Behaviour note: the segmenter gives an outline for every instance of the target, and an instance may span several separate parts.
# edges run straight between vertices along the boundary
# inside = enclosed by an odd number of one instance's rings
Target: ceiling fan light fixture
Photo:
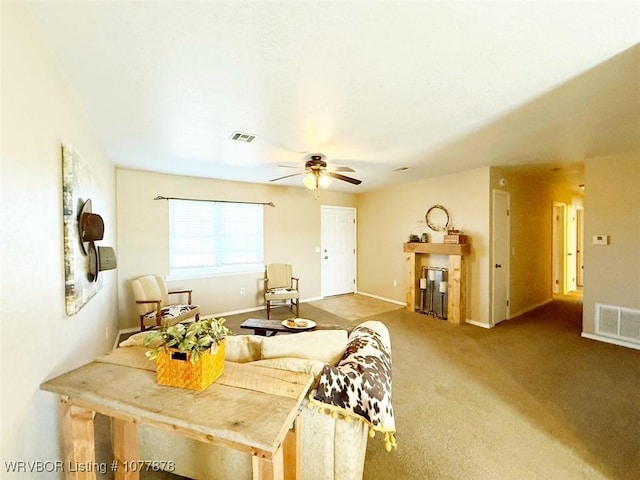
[[[315,190],[317,187],[317,181],[316,177],[313,173],[309,172],[310,173],[305,174],[303,178],[303,182],[306,188],[310,189],[311,190]]]
[[[319,179],[319,184],[321,188],[326,189],[330,185],[331,181],[331,177],[328,175],[324,174],[320,174]]]
[[[308,189],[314,191],[314,195],[317,200],[321,189],[327,189],[334,178],[354,185],[359,185],[362,181],[336,172],[338,171],[355,171],[349,167],[336,167],[334,171],[329,169],[323,155],[319,154],[312,154],[305,163],[305,171],[283,176],[268,181],[273,182],[302,174],[303,185]],[[281,166],[288,167],[288,165],[279,165]]]

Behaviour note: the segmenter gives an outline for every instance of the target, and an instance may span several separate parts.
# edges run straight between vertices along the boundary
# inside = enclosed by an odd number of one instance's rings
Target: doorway
[[[554,202],[553,207],[552,248],[552,274],[553,294],[565,294],[565,225],[566,205],[562,203]]]
[[[321,206],[321,293],[323,297],[345,294],[354,293],[356,288],[356,209],[351,207]]]
[[[577,253],[582,253],[582,248],[578,247],[582,245],[583,240],[581,231],[583,210],[578,210],[576,206],[553,201],[552,236],[552,274],[553,294],[564,295],[569,292],[576,291],[582,283],[582,265],[583,257]]]

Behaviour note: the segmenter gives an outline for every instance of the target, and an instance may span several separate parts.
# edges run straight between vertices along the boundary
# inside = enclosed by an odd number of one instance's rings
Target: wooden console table
[[[406,309],[410,311],[416,311],[416,293],[419,289],[419,280],[422,267],[427,265],[428,255],[447,255],[449,260],[448,271],[448,321],[453,324],[460,324],[465,322],[466,314],[466,262],[464,256],[470,254],[471,250],[470,244],[419,243],[404,243],[404,249],[407,268],[407,280]]]
[[[206,390],[199,392],[158,385],[156,381],[155,365],[144,357],[144,347],[129,347],[118,349],[105,357],[41,384],[41,389],[62,395],[62,428],[65,458],[64,465],[95,465],[95,451],[93,421],[96,412],[113,418],[114,440],[114,455],[117,468],[113,468],[116,480],[139,480],[141,460],[138,447],[137,424],[145,423],[164,428],[201,441],[218,444],[251,453],[254,479],[279,480],[301,478],[302,438],[302,418],[299,413],[304,396],[312,382],[312,375],[236,363],[226,362],[224,374]],[[96,471],[65,470],[65,479],[96,480]]]

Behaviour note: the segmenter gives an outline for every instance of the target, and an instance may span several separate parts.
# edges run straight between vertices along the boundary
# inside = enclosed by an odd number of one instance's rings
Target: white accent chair
[[[134,279],[131,283],[140,320],[141,331],[155,327],[170,326],[193,317],[198,321],[201,308],[197,305],[192,305],[192,290],[188,289],[174,290],[169,291],[164,277],[155,275],[147,275]],[[169,299],[169,294],[188,294],[188,304],[170,304]]]
[[[270,317],[272,302],[290,302],[289,308],[293,311],[295,306],[295,315],[299,318],[299,278],[292,277],[292,264],[267,264],[265,270],[265,287],[264,296],[268,320]]]

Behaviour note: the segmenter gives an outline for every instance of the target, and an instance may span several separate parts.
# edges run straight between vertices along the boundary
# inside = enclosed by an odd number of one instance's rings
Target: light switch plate
[[[608,243],[608,235],[593,235],[592,240],[592,244],[595,245],[607,245]]]

